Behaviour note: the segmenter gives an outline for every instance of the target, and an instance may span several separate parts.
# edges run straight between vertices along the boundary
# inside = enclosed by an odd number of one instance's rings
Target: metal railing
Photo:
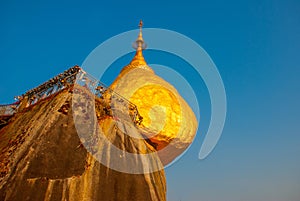
[[[128,121],[127,117],[130,117],[133,122],[140,124],[142,120],[142,118],[140,115],[136,106],[128,100],[113,90],[108,87],[103,83],[87,73],[81,69],[80,69],[77,75],[76,82],[76,84],[80,85],[86,88],[96,96],[102,99],[110,106],[110,110],[113,111],[111,115],[117,118],[121,118]]]
[[[16,104],[9,104],[5,105],[0,105],[0,116],[9,116],[13,115],[16,111],[18,105]]]
[[[78,66],[74,66],[44,83],[35,88],[28,91],[20,97],[24,100],[25,96],[28,101],[26,107],[27,107],[38,102],[39,100],[44,99],[59,91],[60,91],[69,85],[73,85],[76,78],[77,73],[82,69]]]
[[[21,96],[17,96],[18,102],[10,105],[0,105],[0,116],[6,116],[13,115],[17,110],[20,104],[25,105],[22,109],[34,104],[41,100],[46,98],[64,89],[69,86],[76,84],[86,88],[93,94],[99,98],[103,98],[110,107],[113,116],[118,117],[125,117],[124,113],[128,112],[130,119],[136,123],[141,123],[142,119],[140,115],[136,106],[128,100],[120,95],[92,76],[87,73],[82,69],[78,66],[74,66],[44,83],[35,88],[28,91]],[[106,94],[105,99],[102,95]]]

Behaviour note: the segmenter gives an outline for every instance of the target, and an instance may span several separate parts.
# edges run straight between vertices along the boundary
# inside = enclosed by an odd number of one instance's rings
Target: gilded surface
[[[140,114],[144,119],[139,127],[144,130],[144,134],[151,140],[155,141],[158,145],[163,144],[163,147],[172,142],[172,145],[178,148],[187,147],[186,145],[191,143],[196,133],[198,123],[193,112],[189,106],[173,86],[155,74],[153,70],[147,64],[143,56],[142,51],[144,42],[140,31],[136,44],[137,53],[130,64],[124,67],[119,75],[110,87],[112,89],[126,98],[136,105]]]

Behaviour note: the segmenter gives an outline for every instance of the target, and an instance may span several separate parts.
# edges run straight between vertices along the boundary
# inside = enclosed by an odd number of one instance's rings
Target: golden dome
[[[141,51],[146,47],[142,35],[142,22],[140,22],[140,31],[137,39],[135,43],[136,53],[129,65],[125,66],[110,87],[112,89],[124,97],[137,106],[138,111],[143,118],[141,125],[138,125],[139,128],[146,137],[151,140],[152,143],[157,150],[161,150],[169,145],[180,151],[177,152],[172,149],[173,155],[172,160],[186,149],[191,143],[195,136],[198,124],[194,113],[185,101],[173,86],[160,77],[156,75],[154,71],[147,64]],[[172,161],[168,159],[164,161]]]

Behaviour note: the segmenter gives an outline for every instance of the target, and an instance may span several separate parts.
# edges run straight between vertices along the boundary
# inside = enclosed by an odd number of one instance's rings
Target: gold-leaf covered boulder
[[[127,99],[131,102],[136,105],[139,113],[143,118],[142,122],[137,127],[150,142],[153,147],[157,150],[164,164],[168,164],[184,151],[192,142],[196,134],[198,122],[193,112],[189,106],[173,86],[163,79],[155,74],[155,72],[147,64],[143,56],[142,51],[145,46],[141,31],[142,23],[140,23],[140,33],[135,43],[137,52],[130,64],[124,67],[116,79],[112,84],[110,88]]]

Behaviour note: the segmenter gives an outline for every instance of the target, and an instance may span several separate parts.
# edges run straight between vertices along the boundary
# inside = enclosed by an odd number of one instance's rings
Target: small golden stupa
[[[170,145],[176,149],[181,150],[177,153],[172,154],[178,155],[192,143],[196,133],[198,124],[195,115],[189,106],[173,86],[160,77],[156,75],[152,68],[148,66],[143,56],[143,50],[146,46],[142,34],[142,28],[143,24],[141,20],[139,26],[140,29],[138,37],[134,45],[136,50],[136,54],[130,63],[122,69],[122,70],[110,87],[112,89],[124,97],[137,106],[139,113],[143,118],[142,123],[138,126],[146,137],[155,145],[156,150],[161,150]]]

